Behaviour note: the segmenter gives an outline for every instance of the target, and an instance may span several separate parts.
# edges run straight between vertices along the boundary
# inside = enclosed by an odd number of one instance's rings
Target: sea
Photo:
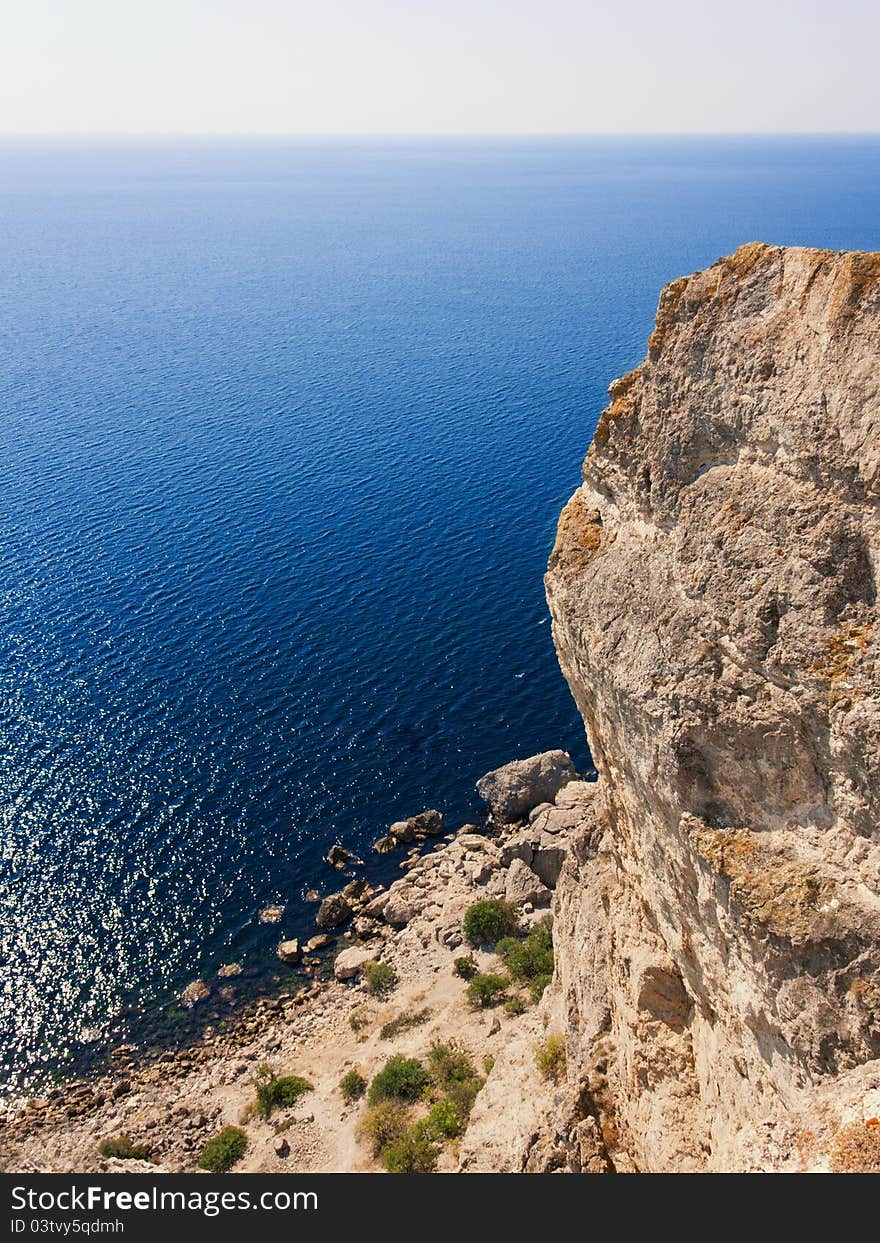
[[[283,986],[276,941],[314,930],[310,888],[328,893],[342,882],[322,859],[336,841],[366,858],[371,879],[398,876],[400,859],[370,851],[391,821],[436,806],[454,829],[479,813],[473,782],[493,766],[549,748],[568,748],[581,770],[591,763],[583,728],[555,659],[542,579],[559,509],[573,490],[610,382],[641,360],[662,285],[752,240],[835,248],[880,249],[880,139],[872,137],[645,138],[232,140],[86,139],[3,140],[0,149],[0,1075],[7,1092],[79,1072],[126,1039],[157,1049],[193,1030],[175,995],[200,975],[215,989],[204,1014],[222,1023],[216,969],[239,962],[230,1009],[250,990]],[[260,924],[256,913],[273,902],[285,907],[280,924]]]

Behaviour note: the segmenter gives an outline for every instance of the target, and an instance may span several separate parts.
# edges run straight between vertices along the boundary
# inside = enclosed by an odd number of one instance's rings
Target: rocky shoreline
[[[236,1170],[345,1170],[381,1168],[356,1135],[363,1108],[346,1104],[338,1089],[340,1077],[355,1066],[369,1078],[391,1054],[422,1055],[433,1042],[454,1040],[482,1067],[512,1056],[524,1079],[520,1105],[505,1112],[516,1121],[510,1139],[511,1153],[526,1145],[537,1102],[555,1091],[536,1071],[531,1046],[552,1023],[551,988],[541,1003],[521,1014],[472,1007],[466,999],[466,982],[453,972],[466,909],[481,897],[500,897],[516,906],[523,932],[547,915],[569,844],[593,797],[596,785],[580,780],[565,752],[549,752],[487,774],[477,786],[489,809],[485,824],[466,824],[448,835],[439,812],[424,813],[390,827],[387,840],[413,849],[401,877],[386,888],[356,878],[322,900],[315,920],[320,928],[342,932],[331,976],[253,1003],[224,1030],[210,1029],[191,1045],[144,1060],[136,1047],[122,1045],[112,1052],[112,1070],[90,1081],[77,1080],[30,1098],[6,1103],[0,1169],[18,1171],[195,1171],[203,1144],[224,1126],[238,1126],[248,1112],[258,1068],[305,1076],[314,1087],[300,1105],[269,1122],[250,1117],[245,1126],[249,1148]],[[481,1143],[472,1151],[468,1131],[440,1157],[439,1170],[478,1167]],[[378,961],[390,967],[397,982],[386,996],[372,996],[362,974],[365,964]],[[100,1145],[122,1134],[150,1152],[150,1161],[101,1156]],[[298,963],[326,945],[329,930],[304,943],[280,942],[279,958]],[[474,951],[481,970],[498,964],[490,950]],[[347,867],[353,856],[336,847],[330,864]],[[189,985],[190,1005],[199,1006],[202,981]]]

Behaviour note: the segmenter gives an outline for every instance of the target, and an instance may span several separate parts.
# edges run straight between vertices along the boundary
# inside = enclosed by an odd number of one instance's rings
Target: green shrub
[[[547,974],[535,976],[530,982],[529,988],[531,999],[536,1005],[539,1002],[546,988],[550,983],[553,975]]]
[[[478,966],[477,961],[473,954],[469,953],[468,955],[457,957],[454,961],[453,967],[456,975],[467,981],[473,978],[478,972]]]
[[[445,1097],[434,1104],[424,1120],[425,1133],[431,1140],[438,1140],[455,1138],[461,1134],[463,1127],[463,1120],[458,1107],[451,1099]]]
[[[534,1048],[536,1065],[544,1078],[558,1083],[565,1072],[566,1066],[566,1051],[564,1038],[558,1034],[550,1034],[543,1043],[537,1044]]]
[[[417,1125],[401,1138],[387,1145],[382,1152],[385,1169],[393,1174],[432,1173],[436,1168],[439,1150],[429,1137],[423,1125]]]
[[[103,1140],[99,1146],[99,1153],[106,1158],[150,1160],[152,1150],[144,1144],[135,1144],[128,1134],[122,1134]]]
[[[397,976],[392,966],[386,963],[377,961],[366,963],[361,971],[368,992],[374,996],[383,997],[391,991],[397,982]]]
[[[552,934],[550,919],[545,919],[536,925],[524,940],[506,936],[496,944],[496,950],[511,976],[516,980],[527,981],[542,976],[552,975],[554,964]]]
[[[409,1116],[407,1108],[396,1101],[385,1100],[368,1111],[358,1128],[358,1137],[366,1142],[373,1156],[377,1156],[391,1143],[402,1138],[407,1132],[409,1124]]]
[[[257,1112],[262,1119],[267,1120],[275,1108],[286,1108],[293,1107],[303,1095],[313,1090],[311,1083],[298,1076],[289,1076],[277,1077],[263,1066],[258,1070],[256,1080],[256,1100]]]
[[[383,1025],[379,1033],[381,1039],[391,1039],[402,1032],[422,1024],[428,1020],[431,1014],[430,1009],[426,1008],[416,1012],[404,1012],[389,1022]]]
[[[455,1108],[462,1124],[467,1120],[475,1099],[483,1084],[468,1054],[453,1042],[445,1044],[437,1042],[432,1047],[428,1057],[432,1082]]]
[[[468,1001],[474,1008],[483,1008],[493,1006],[504,1000],[509,983],[509,979],[505,976],[492,973],[480,973],[473,978],[467,987],[466,993]]]
[[[345,1102],[350,1104],[362,1097],[366,1091],[367,1081],[356,1069],[351,1069],[340,1080],[339,1087]]]
[[[215,1174],[222,1174],[231,1169],[244,1155],[248,1143],[246,1133],[239,1128],[227,1126],[205,1144],[200,1155],[198,1164],[200,1168]]]
[[[525,1000],[521,994],[514,994],[505,1001],[504,1006],[504,1011],[509,1015],[514,1017],[522,1015],[526,1011],[527,1007]]]
[[[368,1095],[368,1103],[373,1106],[383,1100],[392,1099],[407,1101],[415,1101],[421,1097],[429,1081],[429,1077],[421,1062],[417,1059],[395,1055],[387,1061],[382,1070],[373,1078]]]
[[[518,916],[513,904],[497,899],[485,899],[472,904],[466,911],[463,922],[463,934],[468,943],[475,946],[484,945],[493,945],[499,940],[516,932],[518,925]]]
[[[484,1071],[487,1076],[490,1074],[494,1067],[496,1059],[495,1059],[494,1055],[488,1054],[483,1057],[483,1067]]]

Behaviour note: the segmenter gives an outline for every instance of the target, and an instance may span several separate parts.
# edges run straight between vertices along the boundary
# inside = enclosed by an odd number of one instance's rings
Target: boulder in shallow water
[[[277,955],[280,960],[288,965],[296,965],[302,959],[302,948],[298,939],[294,938],[289,940],[282,941],[277,948]]]
[[[178,1000],[181,1005],[188,1009],[207,999],[211,993],[211,989],[203,979],[197,979],[188,985],[178,996]]]
[[[316,921],[319,926],[330,928],[338,927],[351,918],[352,908],[347,898],[341,893],[335,893],[328,896],[322,901],[316,916]]]

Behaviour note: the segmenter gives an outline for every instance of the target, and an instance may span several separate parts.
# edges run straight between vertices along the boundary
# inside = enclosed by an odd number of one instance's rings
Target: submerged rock
[[[211,990],[207,983],[202,979],[197,979],[184,988],[178,995],[178,1000],[181,1005],[186,1008],[192,1008],[196,1005],[205,1000],[211,995]]]

